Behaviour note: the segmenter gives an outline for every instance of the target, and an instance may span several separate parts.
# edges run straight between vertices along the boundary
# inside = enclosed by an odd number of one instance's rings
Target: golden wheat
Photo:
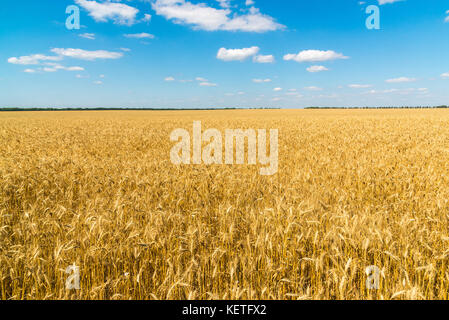
[[[83,112],[26,112],[0,113],[0,299],[448,299],[449,285],[449,113],[444,110],[329,110],[325,111],[275,110],[271,111]],[[200,120],[207,128],[279,128],[279,172],[272,176],[260,176],[257,167],[245,165],[173,165],[170,161],[170,132],[176,128],[191,128],[193,120]],[[80,267],[80,290],[66,290],[66,267],[74,264]],[[378,266],[381,271],[379,290],[366,288],[366,267]]]

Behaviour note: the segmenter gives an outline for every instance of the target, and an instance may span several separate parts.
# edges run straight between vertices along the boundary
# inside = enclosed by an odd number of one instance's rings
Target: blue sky
[[[349,0],[136,0],[95,1],[91,0],[2,0],[0,15],[0,106],[24,107],[136,107],[171,108],[248,107],[267,107],[298,108],[312,106],[389,106],[449,104],[449,3],[445,0],[368,0],[364,2]],[[380,7],[380,30],[368,30],[365,23],[369,15],[365,11],[370,4]],[[66,7],[75,4],[80,10],[80,29],[66,29]]]

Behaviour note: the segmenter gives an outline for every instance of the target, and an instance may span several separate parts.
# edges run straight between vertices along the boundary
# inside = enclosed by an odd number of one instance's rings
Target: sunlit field
[[[449,112],[445,110],[235,110],[231,111],[134,111],[0,112],[0,299],[449,299]],[[174,165],[170,160],[170,133],[178,127],[191,131],[194,120],[201,120],[203,129],[216,128],[223,131],[227,128],[279,129],[279,171],[273,176],[261,176],[256,165]],[[80,290],[66,290],[67,267],[74,264],[80,268]],[[379,289],[368,289],[366,269],[376,265],[380,271]]]

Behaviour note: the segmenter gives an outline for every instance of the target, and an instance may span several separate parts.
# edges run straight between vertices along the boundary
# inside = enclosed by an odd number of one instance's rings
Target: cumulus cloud
[[[284,90],[282,88],[278,87],[276,88],[274,88],[273,91],[278,92]]]
[[[143,22],[149,22],[151,20],[152,16],[151,14],[144,14],[144,17],[142,19]]]
[[[112,52],[103,50],[89,51],[81,49],[66,48],[54,48],[50,50],[60,56],[78,59],[85,60],[108,59],[118,59],[123,57],[123,53],[119,52]]]
[[[130,26],[136,23],[136,17],[140,10],[122,3],[112,2],[108,1],[100,3],[95,1],[83,0],[75,0],[76,5],[77,4],[89,12],[89,14],[95,21],[100,22],[106,22],[110,20],[117,24]]]
[[[252,81],[255,83],[268,83],[272,81],[271,79],[253,79]]]
[[[252,56],[256,55],[259,51],[259,47],[255,46],[252,46],[254,47],[239,49],[232,49],[220,48],[217,54],[217,59],[225,61],[243,61],[247,59]]]
[[[314,50],[305,50],[295,54],[288,54],[284,56],[284,60],[288,61],[292,60],[298,62],[318,62],[334,60],[341,59],[347,59],[349,58],[340,53],[336,53],[335,51],[330,50],[326,51]]]
[[[378,0],[380,6],[381,5],[388,4],[397,2],[401,1],[405,1],[403,0]]]
[[[35,54],[27,56],[15,57],[8,58],[9,63],[21,65],[40,65],[40,68],[30,69],[26,69],[23,71],[27,73],[44,72],[55,72],[60,70],[71,71],[84,71],[85,69],[79,66],[71,66],[67,67],[58,63],[67,56],[87,60],[94,60],[97,58],[116,58],[116,55],[112,55],[106,51],[86,51],[78,49],[60,49],[56,48],[51,50],[52,52],[58,54],[55,56],[49,56],[41,54]]]
[[[347,86],[350,88],[358,89],[361,88],[368,88],[372,87],[372,85],[364,84],[351,84]]]
[[[63,67],[63,70],[70,71],[82,71],[86,70],[82,67],[76,66],[72,66],[74,67]]]
[[[254,55],[253,61],[257,63],[272,63],[276,60],[275,59],[273,55],[256,55],[255,57]]]
[[[171,76],[167,77],[163,80],[169,82],[175,81],[175,78]]]
[[[95,38],[95,34],[91,33],[85,33],[78,35],[83,38],[85,38],[91,40],[95,40],[96,36]]]
[[[394,94],[405,95],[416,94],[420,95],[427,94],[429,93],[428,88],[407,88],[403,89],[391,88],[393,89],[379,90],[381,91],[375,90],[371,90],[366,93],[371,94]]]
[[[211,7],[204,3],[195,4],[185,0],[156,0],[151,4],[156,13],[175,23],[180,24],[191,25],[195,29],[210,31],[224,30],[225,31],[264,32],[272,31],[284,28],[284,26],[278,23],[270,16],[262,14],[257,8],[251,7],[248,13],[242,15],[234,14],[226,5],[228,1],[220,1],[222,8],[218,9]]]
[[[216,0],[222,8],[230,8],[230,1],[232,0]]]
[[[128,38],[143,39],[154,39],[154,35],[147,33],[138,33],[134,34],[125,34],[124,36]]]
[[[292,91],[288,90],[290,91],[284,94],[291,97],[302,98],[303,96],[303,95],[295,91]]]
[[[12,57],[8,59],[8,63],[14,64],[25,65],[37,65],[41,63],[43,61],[58,61],[62,60],[62,57],[58,56],[48,56],[40,54],[32,54],[34,55],[26,56],[22,56],[18,58],[16,57]]]
[[[449,78],[449,72],[448,72],[441,74],[441,77],[444,78]]]
[[[44,67],[42,70],[45,72],[57,72],[57,69],[56,68]]]
[[[418,79],[415,78],[401,77],[397,78],[391,79],[389,79],[384,82],[391,83],[401,83],[414,82]]]
[[[314,66],[309,67],[308,66],[307,71],[311,73],[315,73],[324,71],[328,71],[329,69],[323,66],[314,65]]]
[[[86,71],[82,66],[65,66],[59,63],[66,58],[71,58],[92,61],[98,59],[117,59],[122,57],[124,53],[118,52],[112,52],[103,50],[91,51],[70,48],[66,49],[62,48],[54,48],[50,51],[55,54],[54,56],[50,56],[42,54],[36,54],[18,57],[12,57],[8,59],[8,63],[20,65],[38,65],[39,67],[32,69],[25,69],[24,72],[29,73],[40,73],[44,72],[49,73],[53,73],[62,70],[72,72]]]
[[[60,70],[71,71],[82,71],[86,70],[83,67],[75,66],[68,67],[61,65],[57,63],[44,63],[44,67],[42,67],[35,69],[26,69],[23,71],[27,73],[46,72],[51,73],[56,72]]]
[[[198,85],[206,87],[216,87],[217,85],[217,84],[209,82],[202,82]]]
[[[308,86],[310,87],[306,87],[303,89],[310,91],[319,91],[323,90],[322,88],[314,86]]]
[[[83,71],[85,70],[83,67],[77,66],[66,67],[61,65],[57,63],[45,63],[46,67],[43,68],[43,71],[48,72],[55,72],[59,70],[72,71]]]

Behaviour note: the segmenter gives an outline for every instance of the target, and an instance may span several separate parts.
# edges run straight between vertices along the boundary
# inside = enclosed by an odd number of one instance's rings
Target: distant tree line
[[[316,106],[312,107],[307,107],[304,109],[444,109],[449,108],[449,106],[445,105],[440,105],[442,106],[400,106],[402,107],[394,106],[373,107],[320,107]]]
[[[10,107],[0,107],[0,111],[60,111],[180,111],[184,110],[191,111],[201,110],[205,111],[220,110],[278,110],[282,108],[269,107],[265,108],[261,107],[243,108],[184,108],[180,109],[170,108],[125,108],[127,107],[119,108],[103,108],[99,107],[95,108],[57,108],[53,107],[45,108],[32,108]],[[372,107],[323,107],[315,106],[303,108],[306,109],[376,109],[444,109],[449,108],[449,106],[445,105],[439,106],[404,106],[400,107],[394,106]]]
[[[46,108],[31,108],[9,107],[1,107],[0,112],[3,111],[181,111],[185,110],[189,111],[202,110],[206,111],[211,110],[241,110],[262,109],[266,110],[271,109],[281,109],[279,108],[184,108],[180,109],[170,108],[125,108],[127,107],[121,108],[99,108],[101,107],[95,108],[56,108],[52,107]]]

